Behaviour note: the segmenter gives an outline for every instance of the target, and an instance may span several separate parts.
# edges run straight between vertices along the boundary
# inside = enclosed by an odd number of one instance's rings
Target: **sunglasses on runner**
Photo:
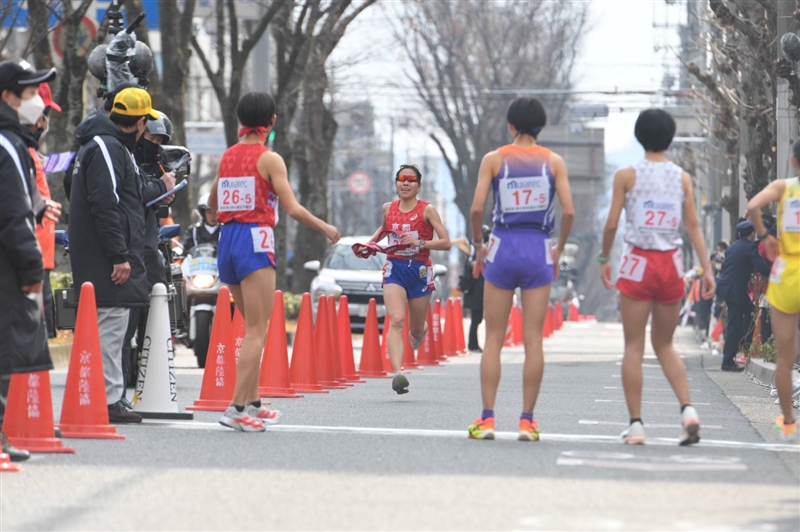
[[[419,182],[418,176],[414,175],[398,175],[396,178],[396,182],[405,182],[414,183]]]

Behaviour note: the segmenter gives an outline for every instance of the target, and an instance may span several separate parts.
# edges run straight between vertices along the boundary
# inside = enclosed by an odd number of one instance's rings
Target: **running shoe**
[[[621,434],[623,443],[631,445],[643,445],[645,442],[644,428],[641,422],[636,421],[630,425],[628,429]]]
[[[395,375],[392,381],[392,388],[398,395],[407,393],[410,391],[406,388],[410,385],[407,377],[400,372],[395,374]]]
[[[683,411],[681,415],[682,423],[682,431],[679,442],[679,446],[686,446],[700,442],[699,427],[700,427],[699,418],[695,409],[691,406],[687,406]]]
[[[780,432],[781,439],[785,441],[797,441],[797,422],[789,424],[784,424],[784,416],[781,416],[776,419],[775,425],[775,429]]]
[[[252,417],[260,421],[265,424],[273,425],[279,423],[281,412],[277,410],[270,410],[263,406],[257,407],[251,404],[247,404],[245,407],[245,411]]]
[[[266,430],[264,423],[252,417],[246,409],[240,412],[236,409],[234,405],[230,405],[225,411],[219,421],[221,425],[243,432],[262,432]]]
[[[480,439],[493,440],[495,437],[495,418],[488,418],[486,419],[478,419],[473,424],[468,427],[468,437],[471,439]]]
[[[540,436],[539,429],[537,421],[529,421],[526,419],[520,419],[519,424],[519,430],[518,441],[539,441]]]

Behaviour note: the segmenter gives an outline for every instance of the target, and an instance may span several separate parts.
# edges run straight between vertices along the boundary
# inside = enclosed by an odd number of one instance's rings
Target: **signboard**
[[[366,194],[371,189],[371,178],[366,172],[355,172],[348,177],[348,186],[351,192],[355,194]]]
[[[79,26],[76,40],[78,57],[85,56],[92,44],[94,38],[97,32],[97,28],[94,22],[87,17],[83,17]],[[66,45],[66,34],[64,24],[59,24],[54,30],[52,40],[53,48],[58,57],[63,59],[64,55],[64,49]]]

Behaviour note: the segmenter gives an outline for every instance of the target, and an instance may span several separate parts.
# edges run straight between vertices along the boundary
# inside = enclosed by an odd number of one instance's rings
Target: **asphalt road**
[[[620,325],[571,323],[545,342],[547,368],[535,415],[543,432],[540,443],[519,442],[514,439],[521,402],[521,348],[504,350],[504,374],[496,407],[498,440],[468,441],[465,428],[481,413],[477,354],[453,359],[443,365],[410,372],[410,393],[399,397],[391,391],[389,379],[372,379],[351,388],[294,399],[271,399],[273,406],[283,411],[282,423],[262,434],[238,434],[217,424],[218,413],[198,412],[192,422],[148,422],[139,426],[117,426],[125,441],[65,440],[78,451],[74,455],[36,454],[19,473],[0,476],[0,530],[551,530],[800,530],[800,446],[781,443],[742,414],[743,388],[757,396],[763,393],[742,375],[731,376],[739,388],[733,401],[719,373],[695,345],[688,330],[679,332],[679,347],[685,358],[695,405],[701,418],[703,442],[691,448],[679,448],[679,407],[651,352],[645,360],[644,420],[649,444],[642,447],[624,447],[618,437],[628,420],[619,375],[622,346]],[[181,350],[177,359],[180,402],[184,407],[198,397],[202,374],[188,351]],[[52,372],[54,411],[59,414],[66,373]]]

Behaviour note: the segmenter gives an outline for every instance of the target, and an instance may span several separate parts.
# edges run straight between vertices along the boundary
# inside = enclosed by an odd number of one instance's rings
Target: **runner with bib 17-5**
[[[241,98],[237,107],[237,116],[242,127],[239,132],[240,141],[225,151],[219,164],[218,174],[213,184],[208,201],[209,207],[217,210],[219,222],[223,223],[218,244],[218,264],[220,280],[228,285],[236,305],[246,321],[246,330],[237,365],[233,401],[219,420],[222,425],[244,432],[265,431],[265,424],[277,423],[281,413],[267,409],[261,404],[258,388],[261,359],[271,312],[276,281],[273,228],[278,219],[278,201],[282,203],[285,211],[299,222],[320,232],[333,244],[341,238],[337,229],[314,216],[298,203],[289,184],[284,160],[265,146],[266,139],[276,120],[274,100],[265,92],[250,92]]]
[[[398,394],[408,393],[409,380],[401,371],[403,355],[403,339],[402,334],[408,309],[409,339],[415,350],[419,348],[427,331],[426,320],[429,302],[434,289],[434,274],[429,256],[431,250],[449,251],[451,242],[438,212],[433,206],[417,197],[421,187],[422,174],[416,166],[404,163],[397,172],[395,177],[396,193],[400,199],[383,205],[383,223],[366,244],[376,243],[388,234],[387,258],[383,268],[383,284],[384,300],[390,324],[387,341],[389,355],[395,375],[392,381],[392,388]],[[439,239],[434,240],[434,230]]]
[[[775,180],[749,201],[747,210],[759,239],[764,239],[768,257],[773,263],[766,296],[770,304],[776,355],[775,385],[783,415],[777,418],[775,426],[785,440],[797,440],[797,425],[792,401],[794,365],[797,351],[798,318],[800,314],[800,177]],[[761,209],[773,202],[777,202],[777,236],[767,232],[762,219]],[[794,142],[792,161],[795,170],[800,172],[800,139]]]
[[[494,408],[501,371],[500,357],[515,290],[521,288],[525,360],[523,368],[523,397],[518,439],[522,441],[536,441],[540,438],[538,424],[532,417],[544,370],[543,344],[543,330],[550,297],[550,287],[557,274],[560,254],[566,243],[574,218],[574,210],[566,166],[560,156],[537,144],[537,137],[546,124],[546,113],[541,103],[533,98],[518,98],[512,102],[507,111],[508,127],[513,136],[513,142],[485,155],[480,166],[477,185],[471,210],[471,221],[476,257],[473,276],[477,278],[483,271],[486,335],[480,368],[483,410],[481,417],[468,427],[468,437],[475,439],[494,439],[495,420]],[[490,188],[494,192],[493,230],[487,246],[483,244],[482,227],[485,204]],[[554,228],[554,196],[559,198],[562,212],[558,244],[552,247],[550,238]]]
[[[612,201],[603,236],[603,246],[598,258],[602,282],[609,289],[614,287],[609,259],[622,209],[626,211],[624,240],[626,245],[620,261],[616,286],[619,292],[625,347],[621,373],[623,386],[630,417],[630,427],[621,435],[625,444],[645,444],[644,427],[641,417],[642,369],[648,319],[652,314],[651,343],[662,369],[681,405],[682,429],[680,446],[699,442],[699,417],[691,405],[687,376],[682,360],[673,346],[673,336],[678,320],[684,289],[684,262],[681,250],[683,243],[679,227],[684,224],[692,244],[701,261],[704,299],[712,297],[715,291],[715,279],[708,258],[701,228],[698,222],[691,177],[678,166],[667,160],[665,154],[675,134],[676,123],[669,113],[659,109],[650,109],[640,113],[635,126],[635,137],[645,150],[645,158],[633,166],[618,170],[614,177]]]

